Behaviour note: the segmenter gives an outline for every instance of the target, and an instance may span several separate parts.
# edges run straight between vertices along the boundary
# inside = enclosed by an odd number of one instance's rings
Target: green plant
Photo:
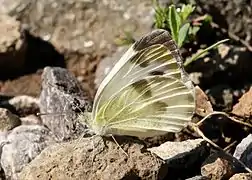
[[[155,26],[158,28],[167,29],[165,30],[170,30],[172,36],[178,45],[178,47],[182,47],[183,43],[184,44],[189,33],[194,34],[196,34],[199,29],[199,27],[195,26],[191,26],[188,20],[188,18],[194,10],[196,8],[190,4],[187,5],[183,4],[181,8],[182,9],[176,9],[174,5],[172,5],[168,7],[160,7],[156,1],[155,2]]]
[[[154,0],[155,14],[155,27],[158,28],[169,30],[173,39],[177,44],[180,49],[187,41],[194,39],[196,35],[200,28],[201,23],[198,22],[202,21],[210,23],[212,20],[211,16],[207,15],[202,16],[198,18],[192,23],[190,22],[189,17],[193,12],[194,12],[195,8],[193,5],[189,4],[182,4],[181,8],[176,8],[175,5],[171,5],[168,7],[162,7]],[[193,56],[185,62],[185,66],[207,54],[208,51],[216,47],[220,44],[225,42],[229,39],[225,39],[214,44],[207,48],[200,51],[200,52]]]

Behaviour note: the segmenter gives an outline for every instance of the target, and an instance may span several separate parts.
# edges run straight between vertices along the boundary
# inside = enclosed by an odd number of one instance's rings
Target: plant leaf
[[[178,47],[180,48],[183,44],[186,38],[189,31],[190,25],[190,23],[187,23],[183,25],[179,31],[178,38]]]
[[[176,43],[178,43],[178,39],[179,29],[181,25],[181,21],[180,17],[177,12],[174,5],[171,5],[169,8],[169,28],[170,26],[172,36]]]
[[[190,4],[184,5],[186,4],[183,4],[181,10],[180,15],[182,23],[183,22],[187,19],[190,14],[195,10],[195,7]]]
[[[215,48],[221,44],[229,40],[230,39],[226,39],[219,41],[216,43],[205,49],[193,56],[189,59],[184,62],[184,66],[186,66],[194,61],[195,61],[201,57],[208,51],[214,48]]]

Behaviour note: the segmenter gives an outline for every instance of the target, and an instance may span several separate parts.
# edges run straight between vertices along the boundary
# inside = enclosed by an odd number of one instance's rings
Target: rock
[[[221,153],[216,153],[209,156],[203,164],[201,168],[201,174],[206,177],[210,178],[212,180],[228,179],[229,178],[236,173],[243,172],[244,170],[244,169],[240,163],[234,158],[230,155],[226,154],[219,152]]]
[[[0,40],[0,76],[1,78],[5,78],[12,77],[18,74],[22,73],[25,63],[25,58],[26,48],[27,46],[23,32],[22,33],[20,22],[16,21],[15,19],[11,17],[6,15],[0,14],[0,35],[1,33]]]
[[[90,0],[86,1],[66,0],[53,0],[35,1],[31,0],[17,1],[0,0],[1,4],[0,13],[7,13],[17,17],[34,35],[52,43],[60,52],[78,52],[82,54],[95,50],[99,52],[105,49],[104,51],[111,50],[111,45],[114,44],[115,38],[126,32],[133,33],[135,35],[139,35],[148,32],[151,28],[153,21],[153,16],[154,12],[152,8],[152,3],[144,0],[130,1],[108,1]],[[61,12],[60,15],[54,12]]]
[[[252,180],[252,174],[250,173],[238,173],[240,174],[236,174],[232,176],[229,180]]]
[[[211,104],[209,100],[208,99],[207,95],[201,90],[199,86],[197,86],[195,87],[196,97],[196,112],[195,110],[196,114],[197,114],[203,117],[213,112],[213,109]]]
[[[242,161],[247,167],[251,169],[252,167],[252,134],[250,134],[245,138],[237,145],[233,156],[238,159]]]
[[[249,91],[242,96],[239,100],[239,102],[235,105],[234,106],[232,112],[234,115],[239,116],[244,118],[248,118],[251,117],[252,113],[252,86]]]
[[[21,96],[17,96],[5,101],[1,102],[0,105],[9,109],[9,108],[15,111],[15,113],[22,117],[26,116],[30,114],[35,114],[39,112],[39,100],[36,98],[30,96],[22,95]]]
[[[44,150],[37,158],[24,168],[19,177],[22,179],[30,180],[43,179],[60,180],[66,179],[70,180],[85,179],[119,180],[120,179],[163,179],[167,171],[164,167],[165,166],[164,162],[145,150],[142,144],[131,138],[122,140],[123,144],[122,146],[123,150],[119,148],[117,144],[110,139],[98,136],[94,136],[90,138],[84,138],[77,140],[51,146]],[[129,155],[125,156],[125,151]]]
[[[202,139],[197,139],[193,140],[188,140],[180,142],[168,142],[164,143],[157,147],[153,147],[148,149],[149,151],[158,156],[166,162],[168,166],[168,173],[167,177],[170,177],[167,179],[185,179],[185,177],[189,177],[193,175],[195,175],[197,167],[200,168],[201,165],[205,159],[209,154],[209,149],[207,146],[206,142]],[[181,171],[183,171],[182,175]]]
[[[53,68],[49,67],[46,67],[42,75],[43,82],[42,83],[42,89],[40,97],[40,112],[46,114],[41,116],[42,122],[57,136],[59,140],[64,140],[77,137],[85,131],[86,127],[79,123],[77,113],[81,113],[86,111],[90,111],[90,106],[88,102],[87,96],[81,88],[76,79],[76,78],[65,69],[57,67]]]
[[[22,125],[42,125],[41,119],[37,116],[33,115],[29,115],[25,117],[22,117],[20,118],[22,123]]]
[[[16,128],[8,135],[5,143],[2,148],[1,159],[1,164],[4,171],[7,179],[14,179],[12,180],[18,179],[17,174],[31,161],[46,147],[51,144],[55,143],[55,140],[52,135],[48,129],[42,126],[37,125],[33,125],[27,126],[23,125]]]
[[[0,131],[3,132],[8,131],[20,125],[21,125],[21,121],[18,116],[15,116],[17,115],[11,113],[9,110],[2,108],[0,108]]]

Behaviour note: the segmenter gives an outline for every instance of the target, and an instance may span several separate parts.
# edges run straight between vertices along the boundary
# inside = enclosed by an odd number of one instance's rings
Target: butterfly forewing
[[[194,91],[190,81],[182,66],[182,62],[176,46],[167,31],[162,30],[156,30],[135,43],[117,63],[101,84],[97,92],[94,103],[92,115],[93,123],[92,121],[93,129],[99,134],[113,133],[123,135],[144,136],[148,137],[166,132],[175,132],[180,131],[191,118],[195,107],[194,96]]]

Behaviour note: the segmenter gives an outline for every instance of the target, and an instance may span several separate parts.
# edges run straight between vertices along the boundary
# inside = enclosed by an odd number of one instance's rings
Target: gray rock
[[[7,131],[8,131],[20,125],[21,125],[21,121],[18,116],[15,116],[17,115],[11,113],[9,110],[2,108],[0,108],[0,131],[4,132]]]
[[[180,142],[166,142],[157,147],[153,147],[148,149],[149,151],[158,156],[162,159],[165,160],[168,166],[168,173],[167,177],[169,177],[169,179],[177,179],[179,178],[184,179],[191,176],[195,175],[197,167],[200,168],[201,163],[202,164],[209,154],[209,147],[208,147],[206,142],[202,139],[197,139],[193,140],[188,140]],[[183,173],[180,172],[183,171]]]
[[[137,141],[131,138],[127,139],[122,139],[121,150],[118,146],[112,139],[104,138],[98,136],[94,136],[90,138],[84,138],[77,140],[51,146],[44,150],[37,158],[24,168],[20,175],[20,179],[33,180],[43,179],[60,180],[66,179],[71,180],[83,179],[102,180],[138,179],[163,179],[167,172],[164,162],[144,149],[144,146]]]
[[[197,159],[196,157],[201,154],[205,154],[200,151],[205,151],[207,146],[206,147],[206,142],[202,139],[196,139],[194,140],[188,140],[180,142],[166,142],[157,147],[154,147],[147,149],[151,152],[155,154],[168,163],[168,165],[171,161],[173,165],[175,160],[176,161],[180,162],[183,158],[190,156],[192,157],[192,161],[187,162],[189,163],[193,161],[193,159]],[[186,166],[188,166],[189,165],[183,164],[181,165]]]
[[[78,136],[83,133],[86,128],[83,124],[78,122],[78,114],[90,110],[90,106],[88,102],[87,96],[81,88],[76,79],[76,78],[65,69],[61,68],[56,68],[46,67],[42,75],[43,82],[42,83],[42,89],[40,97],[40,112],[46,114],[41,116],[43,123],[57,136],[60,141]]]
[[[240,142],[241,143],[237,145],[235,151],[233,155],[234,157],[240,160],[247,166],[250,168],[252,168],[252,134],[250,134]]]
[[[84,54],[94,50],[99,52],[103,51],[106,52],[110,49],[116,38],[125,32],[129,32],[138,35],[148,32],[151,28],[153,21],[153,10],[151,1],[139,0],[122,1],[112,0],[108,1],[92,0],[77,1],[75,0],[43,0],[39,1],[29,0],[15,1],[17,0],[0,0],[0,13],[7,13],[18,18],[29,30],[29,31],[47,41],[50,41],[60,52],[64,51],[71,52],[79,52]]]
[[[7,179],[13,179],[13,180],[17,179],[17,174],[31,161],[47,146],[56,142],[49,130],[43,126],[35,125],[27,126],[23,125],[16,128],[8,135],[2,148],[1,159],[1,164],[4,171]]]
[[[42,125],[41,119],[37,116],[33,115],[29,115],[25,117],[22,117],[20,118],[22,122],[22,125]]]

